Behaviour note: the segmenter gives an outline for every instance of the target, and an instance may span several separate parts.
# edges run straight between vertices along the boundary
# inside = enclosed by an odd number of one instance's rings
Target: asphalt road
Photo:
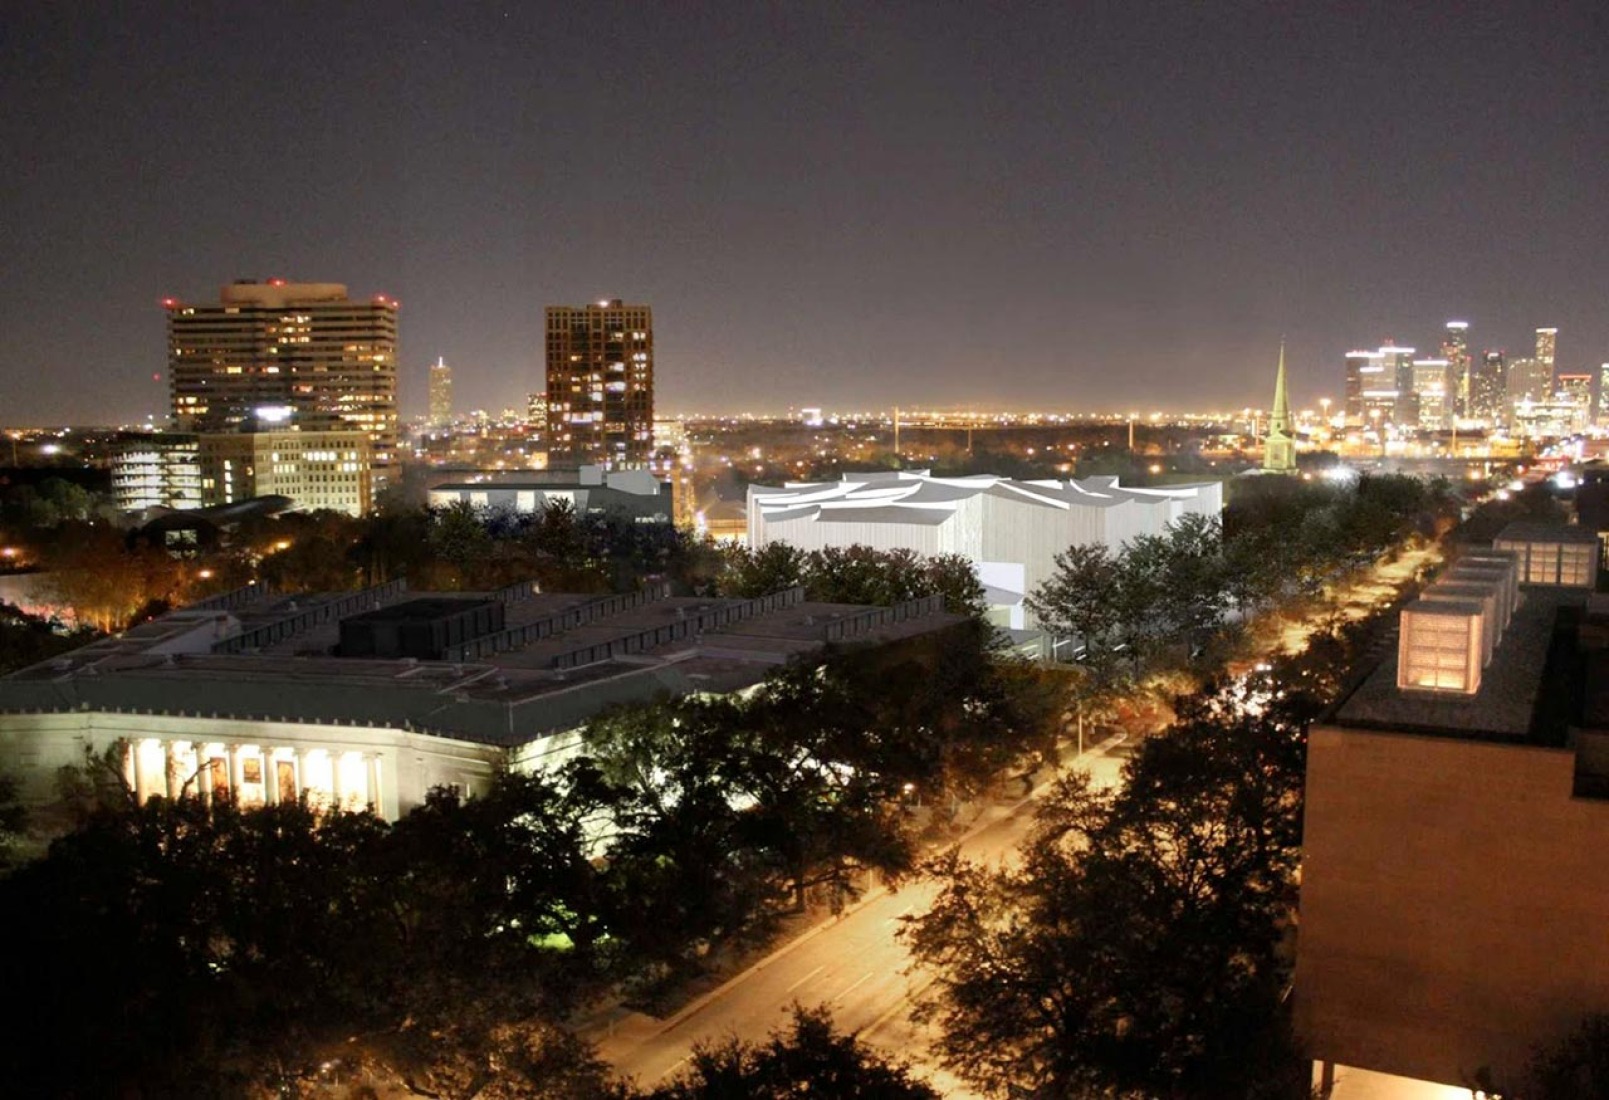
[[[902,917],[924,911],[936,893],[934,884],[917,880],[894,890],[868,893],[856,907],[799,935],[744,972],[665,1020],[635,1015],[616,1022],[605,1034],[593,1034],[602,1055],[620,1073],[652,1087],[685,1065],[694,1044],[733,1035],[755,1042],[786,1023],[791,1005],[828,1005],[840,1029],[861,1032],[863,1038],[908,1060],[920,1061],[927,1041],[908,1017],[912,994],[927,984],[925,974],[911,971],[910,955],[895,934]],[[1001,862],[1024,839],[1032,822],[1033,800],[1049,788],[1047,782],[1018,804],[989,807],[962,841],[963,854],[976,861]],[[1092,749],[1068,766],[1088,770],[1100,786],[1115,786],[1124,757],[1120,738]],[[935,1085],[954,1086],[940,1075],[933,1075]]]

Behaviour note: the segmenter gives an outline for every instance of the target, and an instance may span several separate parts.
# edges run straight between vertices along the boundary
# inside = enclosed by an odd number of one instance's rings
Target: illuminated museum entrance
[[[203,801],[231,797],[246,808],[300,800],[304,795],[313,807],[377,811],[381,805],[381,759],[378,754],[317,748],[308,749],[250,744],[148,738],[124,743],[124,777],[141,803],[151,797],[200,797]]]

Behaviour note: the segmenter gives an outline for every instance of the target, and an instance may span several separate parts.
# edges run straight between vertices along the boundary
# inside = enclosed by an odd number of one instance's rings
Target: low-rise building
[[[609,471],[598,465],[585,465],[578,468],[522,472],[518,474],[489,473],[473,479],[460,476],[429,488],[429,501],[433,508],[459,504],[533,515],[556,503],[571,506],[578,515],[613,513],[641,522],[672,524],[675,515],[674,486],[643,469]]]
[[[184,609],[0,680],[0,755],[34,807],[49,807],[58,770],[112,750],[138,797],[228,791],[249,805],[307,796],[321,802],[372,807],[389,819],[405,813],[437,785],[480,790],[499,767],[544,768],[576,752],[585,720],[613,704],[751,687],[788,660],[815,654],[832,642],[890,642],[962,623],[934,596],[890,608],[809,602],[798,587],[755,599],[679,598],[659,586],[639,593],[602,597],[537,592],[528,581],[491,593],[412,593],[396,582],[360,592],[286,596],[251,587]]]
[[[1367,673],[1309,734],[1295,1003],[1300,1034],[1335,1100],[1434,1100],[1468,1094],[1484,1069],[1497,1081],[1517,1081],[1536,1046],[1557,1044],[1589,1014],[1609,1010],[1609,958],[1603,932],[1609,921],[1609,663],[1609,601],[1591,594],[1560,561],[1596,537],[1579,529],[1515,524],[1497,540],[1503,551],[1470,554],[1404,612],[1397,651]]]
[[[203,505],[198,437],[188,433],[119,433],[113,445],[110,465],[113,496],[117,508],[124,511],[141,511],[154,508],[190,509]]]
[[[291,499],[291,511],[331,510],[359,517],[373,506],[373,465],[370,435],[354,430],[285,430],[208,434],[200,436],[202,503],[209,506],[234,503],[254,497],[281,496]]]

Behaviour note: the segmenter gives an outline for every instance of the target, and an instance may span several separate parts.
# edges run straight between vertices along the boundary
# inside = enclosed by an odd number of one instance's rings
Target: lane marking
[[[936,980],[936,975],[927,975],[924,980],[914,987],[909,987],[892,1005],[869,1024],[860,1030],[860,1034],[869,1037],[882,1028],[903,1012],[915,1008],[923,994]]]
[[[908,905],[893,917],[889,918],[884,921],[885,925],[893,925],[898,923],[914,910],[914,903]]]
[[[788,987],[786,993],[791,993],[804,984],[819,973],[825,968],[825,963],[813,969],[797,981]]]
[[[661,1080],[671,1076],[674,1073],[683,1065],[687,1063],[691,1060],[691,1055],[687,1055],[680,1059],[660,1075]]]
[[[850,993],[856,988],[874,976],[872,972],[868,972],[859,979],[844,990],[834,998],[834,1002],[840,1002]]]

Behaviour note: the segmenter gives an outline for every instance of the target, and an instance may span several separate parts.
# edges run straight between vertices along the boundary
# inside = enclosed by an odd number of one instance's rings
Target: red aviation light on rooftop
[[[269,286],[277,287],[286,286],[286,280],[282,278],[271,278],[267,281]]]
[[[177,299],[170,297],[166,297],[161,300],[162,306],[167,309],[176,308],[178,304]]]

